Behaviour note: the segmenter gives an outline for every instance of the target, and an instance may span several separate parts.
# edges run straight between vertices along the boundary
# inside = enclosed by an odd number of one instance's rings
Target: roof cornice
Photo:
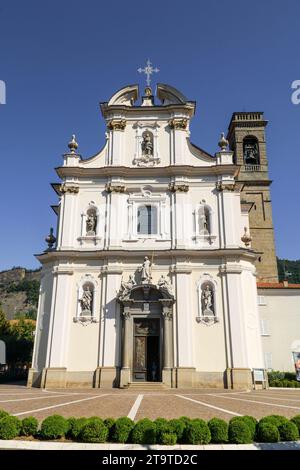
[[[199,166],[180,165],[176,165],[161,167],[144,168],[139,167],[111,166],[93,168],[75,167],[59,167],[55,168],[56,172],[61,179],[68,177],[109,177],[113,176],[126,177],[173,176],[210,176],[227,174],[228,175],[237,176],[240,167],[233,164],[227,165]]]
[[[67,258],[70,261],[93,259],[97,260],[110,258],[114,259],[117,257],[121,260],[123,256],[126,259],[131,258],[142,257],[148,254],[149,250],[143,249],[139,250],[115,249],[110,250],[95,250],[91,251],[83,250],[56,250],[46,251],[40,254],[36,254],[35,256],[42,264]],[[218,257],[222,257],[224,260],[228,259],[232,260],[233,257],[238,257],[245,260],[254,261],[260,253],[244,248],[234,248],[226,249],[222,249],[211,249],[207,250],[203,249],[156,249],[155,253],[160,255],[172,258],[176,257],[177,258],[182,256],[185,260],[187,257],[194,258],[209,259]]]

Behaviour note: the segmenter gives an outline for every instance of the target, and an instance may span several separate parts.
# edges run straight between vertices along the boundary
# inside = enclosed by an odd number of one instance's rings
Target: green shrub
[[[114,424],[115,424],[116,420],[113,418],[109,417],[105,419],[104,418],[104,423],[108,429],[111,429]]]
[[[300,382],[298,382],[295,378],[295,373],[289,372],[272,371],[268,373],[269,386],[274,387],[279,387],[296,388],[300,387]]]
[[[297,416],[294,416],[291,420],[298,428],[300,434],[300,415],[295,415]]]
[[[40,431],[40,437],[43,439],[55,439],[59,438],[64,437],[68,430],[69,425],[66,419],[59,415],[53,415],[48,417],[42,422],[42,423]]]
[[[181,416],[179,419],[179,420],[184,422],[185,425],[189,424],[192,420],[191,418],[185,416]]]
[[[157,418],[154,422],[154,423],[156,427],[156,443],[161,444],[162,438],[162,434],[165,433],[171,433],[172,431],[172,429],[168,420],[164,418]]]
[[[221,419],[217,418],[213,418],[208,422],[208,426],[210,430],[211,436],[211,442],[216,443],[224,443],[228,442],[228,423],[225,421]]]
[[[81,441],[85,442],[96,443],[102,443],[106,441],[108,436],[108,429],[105,425],[102,419],[98,417],[93,417],[88,419],[81,429],[79,437],[80,437]]]
[[[185,437],[188,444],[207,444],[211,441],[211,436],[209,428],[206,422],[201,419],[193,419],[195,420],[191,420],[191,422],[187,424],[186,428]]]
[[[4,417],[9,416],[9,413],[4,410],[0,409],[0,419]]]
[[[68,430],[66,434],[67,438],[75,440],[79,440],[80,433],[84,425],[88,422],[88,418],[80,417],[82,418],[72,418],[74,417],[67,419],[68,423]]]
[[[156,440],[156,426],[154,422],[147,418],[146,418],[139,420],[135,425],[131,433],[131,439],[133,443],[140,444],[154,444]]]
[[[244,422],[248,427],[250,431],[251,439],[254,440],[256,432],[257,421],[254,417],[245,415],[246,416],[237,416],[231,419],[230,422]]]
[[[134,427],[134,423],[130,418],[126,417],[121,417],[116,420],[111,429],[111,436],[112,440],[116,442],[123,443],[127,442],[129,438],[131,432]]]
[[[256,440],[259,442],[270,442],[268,443],[278,442],[280,438],[280,435],[277,427],[273,424],[271,424],[267,422],[262,422],[264,423],[259,423],[257,429],[257,435]]]
[[[35,417],[31,416],[30,416],[23,419],[21,425],[21,435],[26,436],[34,436],[37,434],[38,430],[38,425],[39,425],[38,421]]]
[[[7,415],[9,416],[3,416],[0,420],[0,439],[6,440],[11,439],[13,439],[19,435],[20,431],[20,422],[16,417]]]
[[[105,419],[104,418],[104,423],[108,430],[108,440],[111,441],[112,439],[112,437],[113,427],[116,421],[114,418],[109,417]]]
[[[228,438],[230,443],[239,444],[247,444],[252,442],[252,439],[251,430],[247,424],[244,420],[231,420],[229,424],[228,433]]]
[[[288,421],[288,420],[286,417],[278,415],[269,415],[260,419],[259,424],[266,423],[276,425],[274,426],[278,427]]]
[[[175,445],[177,441],[177,436],[175,433],[171,433],[167,432],[169,433],[162,433],[161,438],[161,444],[164,445]]]
[[[169,421],[169,426],[171,427],[172,433],[176,434],[178,443],[179,442],[182,442],[183,439],[186,426],[186,425],[183,420],[177,419],[173,419]]]
[[[68,417],[70,418],[67,418],[68,429],[65,435],[68,439],[72,439],[72,431],[77,419],[78,418],[72,417]]]
[[[278,427],[278,429],[280,436],[280,440],[283,441],[294,441],[298,440],[299,436],[299,432],[298,428],[295,423],[294,423],[290,421],[286,421]]]

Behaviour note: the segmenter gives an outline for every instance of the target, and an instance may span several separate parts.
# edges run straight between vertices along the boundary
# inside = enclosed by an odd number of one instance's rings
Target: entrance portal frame
[[[145,284],[134,285],[127,294],[125,298],[120,296],[118,300],[121,305],[121,313],[123,318],[122,339],[122,365],[120,377],[120,388],[126,387],[133,379],[134,330],[134,318],[145,318],[149,319],[160,318],[160,374],[163,383],[171,387],[172,385],[172,373],[174,361],[173,354],[173,305],[176,299],[172,295],[153,284]]]

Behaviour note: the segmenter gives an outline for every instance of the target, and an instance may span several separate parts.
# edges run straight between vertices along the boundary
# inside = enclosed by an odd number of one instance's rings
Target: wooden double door
[[[160,361],[161,363],[160,344],[160,318],[133,318],[133,338],[134,342],[133,347],[133,381],[142,381],[157,382],[161,381],[161,368]]]

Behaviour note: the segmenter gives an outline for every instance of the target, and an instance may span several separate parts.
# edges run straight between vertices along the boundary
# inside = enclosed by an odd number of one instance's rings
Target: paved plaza
[[[46,390],[6,384],[8,385],[0,385],[0,407],[12,414],[21,418],[32,415],[41,420],[52,414],[59,414],[65,417],[98,416],[103,418],[112,417],[128,416],[136,421],[145,417],[152,419],[163,417],[169,419],[182,416],[187,416],[193,418],[202,418],[207,420],[213,417],[219,417],[229,421],[233,416],[244,415],[251,415],[257,418],[271,414],[277,414],[292,417],[300,413],[300,390],[289,389],[285,390],[279,389],[260,390],[248,392],[240,391],[209,389],[179,389],[152,391],[148,390],[92,389],[80,389]]]

